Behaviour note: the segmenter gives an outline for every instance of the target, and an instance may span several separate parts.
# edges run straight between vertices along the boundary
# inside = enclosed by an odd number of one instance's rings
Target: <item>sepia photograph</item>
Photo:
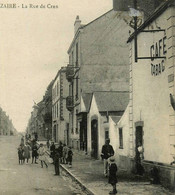
[[[36,0],[1,0],[0,5],[0,159],[0,195],[113,195],[117,194],[126,195],[175,195],[175,51],[175,0]]]

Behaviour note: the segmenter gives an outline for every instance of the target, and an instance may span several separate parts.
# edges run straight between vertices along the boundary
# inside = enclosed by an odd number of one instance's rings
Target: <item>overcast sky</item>
[[[112,0],[33,0],[14,1],[20,8],[10,9],[1,8],[0,13],[0,92],[0,106],[5,110],[12,120],[15,127],[18,131],[24,131],[27,125],[28,120],[32,111],[33,101],[38,102],[41,100],[49,83],[55,76],[60,67],[67,65],[68,59],[67,50],[73,38],[74,30],[73,26],[76,17],[78,14],[84,25],[112,8]],[[30,3],[36,5],[40,5],[41,3],[47,6],[47,4],[58,5],[59,9],[41,9],[21,8],[22,4],[29,6]]]

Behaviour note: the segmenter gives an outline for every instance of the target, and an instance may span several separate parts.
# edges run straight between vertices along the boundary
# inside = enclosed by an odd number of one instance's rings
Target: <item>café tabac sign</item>
[[[150,50],[151,64],[151,73],[153,76],[157,76],[164,72],[165,68],[165,60],[167,51],[166,44],[166,36],[164,36],[156,42],[150,46]]]

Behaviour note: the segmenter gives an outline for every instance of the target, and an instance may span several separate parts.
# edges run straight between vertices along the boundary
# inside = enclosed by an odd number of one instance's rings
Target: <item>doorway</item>
[[[98,121],[97,119],[93,119],[91,122],[91,147],[92,149],[91,156],[97,159],[98,157]]]
[[[56,141],[56,125],[54,125],[53,132],[53,139],[55,143]]]
[[[136,145],[135,149],[135,153],[136,165],[136,173],[140,175],[144,175],[143,174],[144,171],[142,166],[141,163],[141,156],[139,150],[138,152],[138,147],[141,146],[143,147],[143,127],[141,126],[137,126],[136,129],[136,134],[135,147]]]

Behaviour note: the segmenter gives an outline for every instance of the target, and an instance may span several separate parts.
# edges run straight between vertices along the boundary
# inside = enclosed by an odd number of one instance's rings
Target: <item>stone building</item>
[[[52,138],[55,142],[59,142],[60,141],[63,143],[69,144],[69,138],[70,140],[69,131],[69,116],[68,111],[66,108],[66,98],[68,95],[69,90],[67,78],[66,80],[66,67],[62,67],[58,72],[53,82],[52,91]]]
[[[75,21],[74,28],[75,34],[72,42],[68,50],[69,58],[69,64],[67,67],[67,78],[69,82],[69,95],[67,99],[67,107],[70,112],[69,115],[69,125],[71,140],[71,146],[77,149],[87,150],[87,142],[86,138],[87,132],[87,112],[81,112],[81,101],[89,101],[90,95],[88,95],[94,91],[129,91],[129,49],[126,43],[129,33],[130,28],[123,18],[128,15],[128,12],[123,12],[118,14],[112,10],[109,11],[86,25],[82,25],[78,15]]]
[[[149,173],[151,168],[156,167],[158,171],[161,183],[165,186],[175,191],[175,167],[174,165],[175,157],[175,84],[174,78],[175,70],[174,72],[175,60],[175,13],[175,0],[169,0],[162,4],[155,11],[137,30],[137,51],[135,48],[134,34],[132,34],[128,40],[130,47],[130,104],[124,115],[126,118],[115,124],[120,128],[127,126],[129,127],[128,134],[123,136],[125,147],[117,154],[120,162],[124,161],[123,166],[128,169],[137,171],[136,162],[139,142],[141,143],[144,149],[143,157],[144,156],[142,164],[146,172]]]
[[[125,111],[127,107],[129,100],[129,92],[125,91],[95,91],[94,93],[93,91],[92,99],[90,103],[87,119],[87,148],[89,155],[90,153],[92,157],[99,159],[100,158],[102,146],[105,144],[105,140],[110,137],[111,143],[116,142],[116,138],[115,136],[111,134],[111,121],[108,119],[110,118],[115,121],[119,121],[119,120]],[[115,145],[114,146],[116,154],[118,151],[115,146]]]

